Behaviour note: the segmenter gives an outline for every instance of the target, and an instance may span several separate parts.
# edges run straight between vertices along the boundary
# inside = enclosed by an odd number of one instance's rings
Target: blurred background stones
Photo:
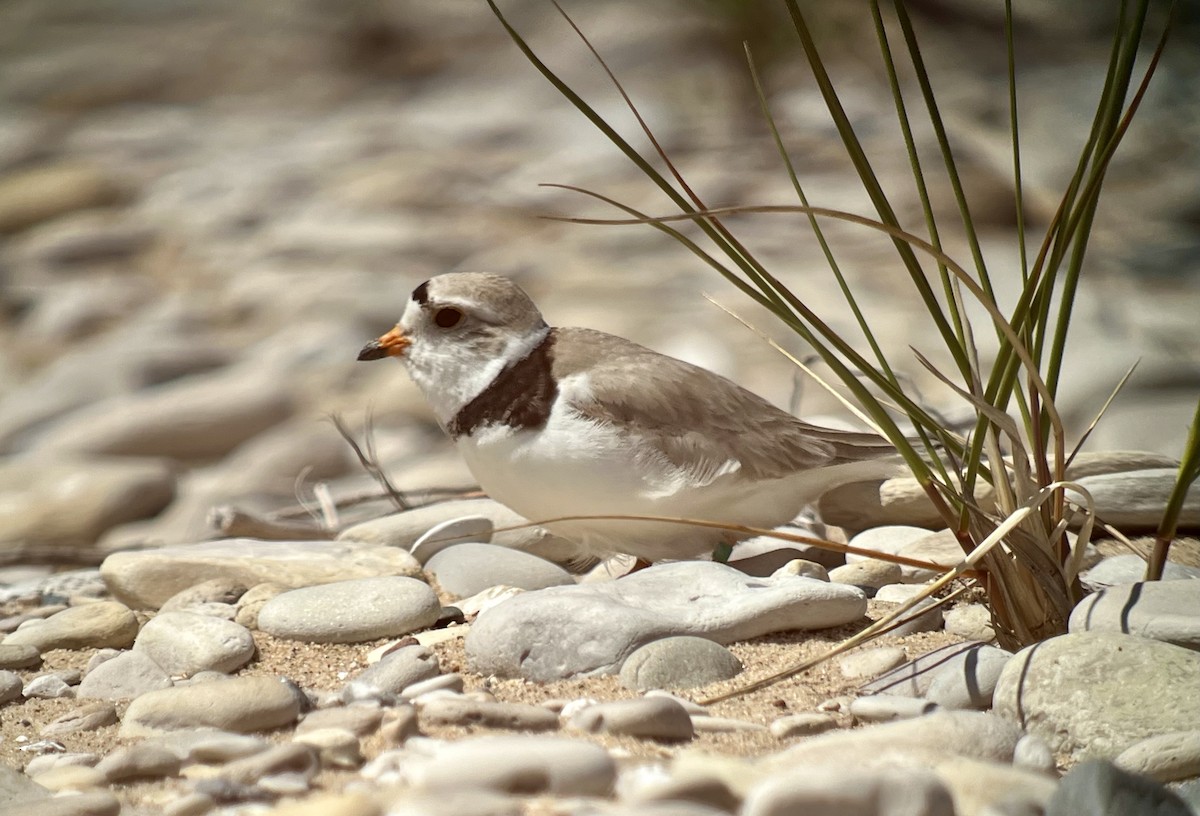
[[[380,459],[402,488],[468,487],[472,482],[398,367],[355,365],[356,349],[395,322],[412,287],[440,271],[477,268],[512,275],[530,290],[552,323],[584,325],[615,332],[718,371],[806,417],[839,416],[836,402],[702,296],[708,292],[803,357],[807,350],[685,250],[649,228],[576,226],[539,219],[539,214],[612,215],[585,199],[540,182],[586,186],[653,213],[669,213],[666,200],[534,71],[481,2],[376,2],[8,0],[0,14],[0,557],[97,561],[114,548],[194,541],[212,535],[207,511],[234,499],[261,513],[293,505],[321,481],[340,497],[372,486],[326,417],[337,411],[355,428],[373,414]],[[1186,4],[1164,63],[1108,179],[1076,315],[1061,409],[1078,434],[1134,360],[1142,365],[1089,443],[1096,450],[1133,449],[1177,455],[1200,385],[1200,97],[1196,11]],[[748,82],[740,41],[750,38],[784,135],[814,204],[870,212],[779,8],[770,3],[610,2],[567,4],[701,197],[715,205],[792,203],[793,198]],[[1017,271],[1000,18],[995,3],[925,0],[912,9],[983,235],[993,279],[1010,298]],[[1022,146],[1032,236],[1052,212],[1084,139],[1106,56],[1112,8],[1080,1],[1018,8]],[[865,12],[850,3],[811,9],[844,102],[905,222],[917,228],[921,217]],[[901,350],[912,344],[939,361],[935,339],[886,240],[839,223],[828,233],[877,333],[926,400],[955,418],[965,409]],[[740,238],[832,324],[851,332],[852,322],[803,219],[773,215],[730,219]],[[543,57],[639,145],[631,118],[584,47],[547,2],[511,0],[502,6]],[[932,173],[939,165],[929,132],[917,131]],[[954,202],[935,184],[937,212],[954,219]],[[362,508],[336,520],[341,526],[373,515]],[[968,257],[959,240],[946,236],[953,255]]]

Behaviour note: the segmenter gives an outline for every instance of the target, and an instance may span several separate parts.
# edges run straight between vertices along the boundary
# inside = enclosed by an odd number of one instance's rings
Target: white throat
[[[486,354],[451,342],[414,344],[403,359],[411,377],[422,391],[438,422],[444,427],[468,404],[493,382],[506,367],[524,358],[543,341],[551,329],[544,325],[529,333],[507,337],[502,347]]]

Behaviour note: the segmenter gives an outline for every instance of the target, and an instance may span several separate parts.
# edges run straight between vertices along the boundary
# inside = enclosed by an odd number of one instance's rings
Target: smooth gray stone
[[[1155,531],[1161,522],[1168,500],[1179,476],[1178,465],[1169,467],[1151,468],[1099,474],[1077,479],[1079,485],[1090,492],[1098,516],[1121,530],[1134,530]],[[1179,526],[1184,529],[1200,525],[1200,496],[1189,491],[1181,508]]]
[[[1115,757],[1138,741],[1169,732],[1200,729],[1200,694],[1180,693],[1182,689],[1200,689],[1200,653],[1170,644],[1129,635],[1089,632],[1057,636],[1021,650],[1004,667],[993,696],[995,714],[1023,724],[1026,730],[1043,738],[1055,752],[1065,752],[1077,760]]]
[[[109,783],[121,782],[133,779],[153,779],[178,775],[181,765],[181,760],[175,753],[159,745],[147,742],[117,747],[94,767],[103,774]]]
[[[131,702],[122,720],[121,733],[123,737],[153,736],[168,731],[208,727],[227,731],[248,732],[271,729],[294,722],[301,711],[300,699],[292,688],[273,677],[248,676],[229,678],[218,682],[200,683],[145,693]]]
[[[902,574],[900,565],[885,561],[874,559],[862,559],[829,570],[828,577],[831,582],[875,589],[900,581]]]
[[[133,646],[133,652],[144,654],[170,675],[191,676],[203,671],[230,673],[247,664],[254,657],[256,646],[250,631],[236,622],[189,612],[161,612],[143,626]]]
[[[106,557],[100,571],[113,596],[137,608],[157,608],[177,593],[208,580],[221,579],[251,587],[268,582],[292,589],[351,579],[394,575],[415,576],[420,574],[420,566],[408,551],[347,541],[267,541],[244,538],[234,538],[131,552],[118,552]]]
[[[3,643],[31,645],[43,652],[54,649],[77,649],[106,647],[129,648],[138,632],[138,622],[132,611],[123,604],[112,601],[101,601],[68,608],[44,620],[31,623],[6,636]]]
[[[478,726],[510,730],[533,731],[556,730],[559,726],[559,717],[554,711],[540,706],[510,702],[496,702],[482,701],[461,697],[438,697],[418,704],[419,719],[420,725],[439,725]]]
[[[32,698],[43,699],[74,698],[77,692],[62,678],[55,674],[45,674],[33,678],[22,688],[22,695],[28,699]]]
[[[1069,632],[1119,632],[1162,641],[1200,651],[1200,583],[1193,580],[1165,580],[1112,586],[1084,598],[1070,614]]]
[[[320,769],[319,755],[314,747],[298,742],[292,742],[279,745],[273,745],[265,750],[225,764],[221,770],[221,778],[244,784],[255,784],[261,782],[264,778],[282,775],[297,775],[305,782],[310,781]]]
[[[32,780],[29,776],[19,770],[4,763],[0,763],[0,802],[19,803],[23,805],[39,800],[44,800],[52,796],[50,791]]]
[[[382,576],[312,586],[281,593],[265,603],[258,613],[258,627],[262,631],[279,637],[316,643],[352,643],[402,635],[430,626],[437,620],[441,607],[434,591],[421,580],[399,576]]]
[[[424,695],[431,695],[447,691],[457,694],[462,694],[464,689],[464,681],[462,675],[455,673],[447,673],[414,683],[404,689],[399,696],[404,701],[416,701]]]
[[[1129,772],[1143,775],[1160,782],[1170,782],[1200,777],[1200,729],[1161,734],[1136,743],[1123,751],[1115,760],[1117,767]]]
[[[855,699],[850,704],[848,712],[857,719],[868,722],[886,722],[914,718],[927,715],[939,709],[936,704],[920,698],[910,698],[891,695],[874,695]]]
[[[642,691],[653,689],[689,689],[729,679],[738,675],[742,670],[742,664],[727,648],[708,639],[691,636],[677,636],[651,642],[632,653],[622,664],[619,681],[627,688]]]
[[[916,633],[941,630],[944,622],[942,608],[936,605],[935,599],[929,598],[920,602],[912,609],[905,613],[903,617],[911,619],[888,632],[889,636],[898,637]]]
[[[434,677],[441,673],[437,657],[424,646],[413,645],[398,649],[364,670],[344,687],[341,693],[342,700],[347,703],[362,700],[389,700],[395,698],[414,683]]]
[[[117,714],[114,706],[108,702],[97,702],[83,705],[56,718],[48,724],[39,734],[43,737],[53,737],[83,731],[91,731],[117,722]]]
[[[956,657],[979,648],[979,643],[959,643],[946,645],[918,657],[874,679],[860,687],[860,694],[890,694],[909,697],[923,697],[940,669],[948,665],[952,665]]]
[[[24,684],[22,678],[17,673],[6,670],[0,670],[0,705],[21,698]]]
[[[222,764],[261,752],[272,744],[262,737],[205,728],[197,728],[173,731],[142,740],[142,744],[154,744],[172,752],[184,763]]]
[[[467,656],[475,672],[546,681],[572,676],[613,673],[639,646],[668,636],[697,635],[723,644],[774,632],[825,628],[859,620],[866,611],[867,599],[860,589],[794,576],[764,579],[751,577],[722,564],[696,561],[657,565],[614,581],[526,592],[489,609],[478,617],[466,639]]]
[[[695,733],[691,717],[683,706],[668,697],[643,697],[631,700],[620,700],[590,705],[576,713],[568,722],[571,728],[592,733],[603,733],[669,741],[691,740]]]
[[[78,697],[117,700],[132,699],[146,692],[171,687],[172,683],[169,675],[153,660],[142,652],[126,651],[97,665],[85,675],[77,691]]]
[[[616,778],[616,764],[605,749],[586,740],[544,735],[528,736],[507,735],[456,741],[442,744],[423,762],[411,762],[412,783],[432,790],[447,791],[476,788],[524,795],[587,796],[604,797],[610,795]]]
[[[0,644],[0,670],[24,669],[38,666],[41,661],[40,652],[35,646],[27,644]]]
[[[740,542],[734,546],[728,565],[746,574],[766,578],[791,561],[799,559],[810,561],[828,569],[832,569],[845,563],[846,559],[842,553],[812,546],[765,537],[757,537]]]
[[[409,550],[436,525],[467,516],[481,516],[491,521],[497,531],[489,537],[488,543],[525,552],[562,564],[589,560],[586,552],[575,543],[551,534],[543,528],[529,525],[529,521],[493,499],[482,498],[440,502],[360,523],[347,528],[338,535],[338,541],[353,540]]]
[[[984,710],[991,707],[993,694],[1000,675],[1013,654],[1002,649],[980,644],[977,649],[962,652],[936,670],[924,697],[945,709],[967,709]]]
[[[436,579],[443,590],[458,598],[469,597],[494,586],[511,586],[526,590],[535,590],[556,586],[573,585],[575,581],[571,574],[555,563],[524,552],[495,545],[476,543],[461,543],[440,550],[427,560],[425,567]]]
[[[315,710],[307,713],[294,730],[297,735],[310,731],[332,728],[343,729],[359,737],[366,736],[377,731],[382,720],[384,709],[377,705],[362,704]]]
[[[833,816],[955,816],[954,803],[950,793],[937,777],[928,772],[866,772],[855,769],[839,769],[835,771],[825,768],[818,773],[792,773],[785,776],[773,776],[753,788],[739,813],[743,816]]]
[[[1183,800],[1164,786],[1148,778],[1123,771],[1106,761],[1094,760],[1079,764],[1063,777],[1046,810],[1046,816],[1192,816],[1191,810]]]
[[[1108,587],[1143,582],[1146,570],[1146,562],[1134,554],[1107,556],[1094,566],[1080,574],[1080,580],[1085,589],[1096,592]],[[1200,579],[1200,569],[1169,561],[1164,566],[1163,579],[1170,581],[1189,579],[1193,580]]]
[[[875,725],[864,728],[826,733],[806,739],[783,751],[763,759],[764,767],[772,772],[795,769],[813,765],[837,765],[856,768],[913,765],[933,766],[949,757],[959,756],[1005,763],[1010,762],[1022,731],[1016,724],[990,713],[963,711],[936,711],[925,716]]]
[[[907,657],[903,647],[876,647],[863,650],[853,651],[839,658],[838,664],[842,674],[848,678],[871,678],[893,669],[905,663]]]

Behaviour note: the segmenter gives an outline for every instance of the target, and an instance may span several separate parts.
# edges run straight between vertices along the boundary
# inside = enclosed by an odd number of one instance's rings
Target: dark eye
[[[434,316],[434,321],[437,326],[444,329],[448,329],[453,327],[460,323],[464,316],[463,312],[455,308],[448,307],[438,309]]]

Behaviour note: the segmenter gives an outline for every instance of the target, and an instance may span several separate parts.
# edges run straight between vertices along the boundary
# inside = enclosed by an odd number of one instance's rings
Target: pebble
[[[770,576],[777,573],[790,562],[796,560],[804,560],[816,563],[828,570],[844,564],[845,559],[842,553],[807,545],[789,542],[768,537],[757,537],[740,542],[736,545],[728,562],[729,566],[745,574],[760,577]]]
[[[828,572],[828,580],[834,583],[845,584],[874,589],[898,582],[902,576],[901,566],[895,563],[874,559],[865,559],[834,568]]]
[[[229,605],[236,604],[247,591],[247,587],[224,578],[217,578],[204,581],[180,591],[164,602],[159,609],[160,612],[197,611],[191,607],[203,606],[214,603]]]
[[[1192,816],[1191,809],[1173,792],[1151,779],[1124,771],[1106,761],[1093,760],[1080,763],[1063,777],[1045,809],[1045,816],[1078,816],[1082,814],[1104,816]]]
[[[865,728],[821,734],[802,741],[781,752],[763,759],[764,769],[778,772],[813,765],[841,765],[847,767],[885,767],[890,763],[931,766],[950,757],[959,756],[1005,763],[1010,762],[1016,745],[1022,734],[1020,727],[1005,719],[990,713],[962,711],[936,711],[925,716],[869,726]]]
[[[738,733],[765,732],[769,729],[762,724],[734,718],[710,716],[692,718],[692,722],[695,733]]]
[[[937,605],[937,601],[933,598],[927,598],[906,612],[901,618],[907,621],[890,630],[887,634],[898,637],[923,632],[942,630],[943,620],[942,607]]]
[[[1041,814],[1057,788],[1057,776],[1000,763],[960,757],[939,763],[935,770],[936,775],[951,793],[958,813],[986,813],[988,808],[1024,808],[1028,813]]]
[[[462,675],[455,673],[447,673],[414,683],[406,687],[400,694],[400,699],[407,701],[416,701],[427,695],[434,695],[445,692],[456,694],[462,694],[464,687],[464,681]]]
[[[173,752],[183,763],[194,763],[221,764],[255,754],[268,748],[271,744],[261,737],[203,728],[172,731],[143,740],[143,744],[153,743]]]
[[[35,677],[26,684],[22,690],[22,695],[28,699],[38,698],[38,699],[74,698],[77,692],[61,677],[55,674],[46,674]]]
[[[928,587],[921,584],[904,584],[896,583],[882,586],[874,593],[874,600],[892,603],[905,603],[920,594],[927,591]]]
[[[396,706],[386,710],[382,719],[379,731],[385,745],[394,746],[403,745],[409,738],[420,735],[417,711],[414,706],[405,704]]]
[[[176,754],[161,746],[151,743],[140,743],[117,747],[94,767],[101,772],[108,783],[122,782],[134,779],[153,779],[177,775],[181,767],[181,760]]]
[[[575,544],[550,533],[542,528],[529,525],[529,521],[503,505],[489,498],[441,502],[363,522],[346,528],[337,536],[340,541],[358,541],[408,550],[440,524],[467,517],[481,517],[489,520],[496,531],[485,542],[531,554],[561,564],[568,564],[584,557],[585,553]]]
[[[1109,587],[1138,583],[1144,580],[1147,563],[1139,556],[1132,554],[1125,554],[1105,557],[1094,566],[1082,572],[1079,577],[1084,588],[1092,592],[1097,592]],[[1163,576],[1164,580],[1173,582],[1185,579],[1195,580],[1200,578],[1200,568],[1191,567],[1169,561],[1164,566]]]
[[[313,729],[294,736],[294,741],[317,749],[320,768],[353,769],[360,767],[364,761],[358,737],[349,731],[338,728],[325,728],[323,729]]]
[[[865,694],[892,694],[911,697],[924,697],[938,670],[947,665],[956,657],[977,648],[977,644],[961,643],[948,645],[935,649],[908,662],[876,678],[863,686],[860,691]]]
[[[131,646],[138,632],[138,622],[132,611],[126,605],[113,601],[100,601],[66,609],[44,620],[32,622],[5,637],[3,643],[14,645],[30,645],[42,652],[54,649],[79,649],[109,647],[124,648]]]
[[[534,590],[557,586],[572,585],[576,582],[571,574],[555,563],[521,551],[490,544],[462,543],[438,551],[425,564],[426,570],[434,576],[442,589],[455,598],[469,597],[495,586],[510,586],[525,590]]]
[[[860,589],[803,578],[767,579],[749,577],[729,567],[713,562],[681,562],[657,565],[615,581],[525,592],[479,615],[466,639],[467,656],[475,672],[546,681],[582,674],[613,673],[641,645],[667,636],[696,635],[722,643],[752,638],[772,632],[827,628],[858,620],[865,614],[867,601]]]
[[[871,678],[893,669],[907,661],[907,655],[902,647],[876,647],[863,650],[857,650],[842,656],[838,659],[838,665],[842,675],[848,678]]]
[[[52,737],[82,731],[92,731],[117,722],[117,713],[115,708],[110,702],[98,702],[87,704],[57,717],[45,726],[39,734],[43,737]]]
[[[239,732],[250,732],[278,727],[294,722],[300,713],[300,700],[291,688],[272,677],[254,676],[232,678],[219,682],[205,683],[147,692],[131,702],[123,717],[121,732],[122,737],[146,736],[172,730],[206,727]]]
[[[556,730],[559,726],[559,717],[555,712],[540,706],[511,702],[483,702],[460,696],[435,698],[418,705],[419,722],[423,726],[443,725],[466,726],[478,726],[508,730],[539,731]]]
[[[657,780],[640,789],[632,796],[628,797],[636,808],[631,812],[646,812],[646,807],[681,806],[695,805],[712,814],[735,813],[741,804],[740,798],[720,779],[701,776],[684,776]]]
[[[1200,729],[1160,734],[1135,743],[1124,750],[1115,758],[1114,763],[1117,767],[1128,772],[1147,776],[1159,782],[1171,782],[1200,776]]]
[[[1200,583],[1192,580],[1164,580],[1111,586],[1084,598],[1072,611],[1069,622],[1069,631],[1075,633],[1088,631],[1124,633],[1157,640],[1200,651]]]
[[[691,740],[695,733],[692,718],[683,706],[671,699],[662,697],[644,697],[631,700],[620,700],[590,705],[571,716],[568,723],[571,728],[591,733],[604,733],[667,741]]]
[[[341,699],[348,704],[360,700],[385,700],[397,696],[413,684],[441,674],[437,657],[424,646],[415,645],[401,648],[394,651],[378,662],[368,667],[344,687],[341,693]]]
[[[588,741],[554,736],[512,736],[481,737],[441,744],[422,762],[410,761],[408,772],[413,783],[435,791],[458,790],[473,788],[524,795],[590,796],[603,797],[610,795],[616,779],[616,764],[605,749]],[[471,769],[468,775],[462,769]]]
[[[1077,479],[1078,484],[1091,494],[1096,514],[1110,524],[1124,531],[1156,532],[1162,519],[1169,498],[1179,476],[1179,467],[1173,466],[1092,475]],[[1189,490],[1180,509],[1178,524],[1181,529],[1200,527],[1200,498]]]
[[[91,668],[84,677],[77,691],[79,698],[94,698],[112,700],[129,700],[146,692],[172,687],[171,677],[152,659],[142,652],[129,650],[121,653]]]
[[[991,707],[994,690],[1004,668],[1013,654],[995,647],[980,645],[976,648],[958,653],[936,669],[924,697],[943,708],[984,710]]]
[[[461,543],[489,543],[492,537],[494,528],[493,522],[485,516],[474,515],[456,517],[436,524],[414,542],[409,550],[424,567],[432,557],[443,550]]]
[[[827,713],[817,712],[802,712],[777,718],[771,722],[768,728],[772,735],[780,739],[787,739],[795,737],[810,736],[837,728],[837,721]]]
[[[384,715],[384,709],[376,705],[359,704],[333,708],[316,710],[306,713],[294,731],[298,735],[314,730],[335,729],[345,730],[359,737],[365,736],[378,730]]]
[[[1048,744],[1040,737],[1030,734],[1025,734],[1018,742],[1014,750],[1013,761],[1014,766],[1044,773],[1053,773],[1056,769],[1056,760]]]
[[[955,807],[950,793],[935,775],[925,772],[865,772],[860,770],[822,769],[820,773],[798,773],[772,777],[752,789],[740,812],[741,816],[790,816],[794,814],[839,814],[861,816],[955,816]]]
[[[818,580],[829,581],[829,574],[826,568],[820,564],[809,560],[799,558],[790,560],[771,574],[772,577],[782,577],[790,575],[812,578]]]
[[[256,648],[253,638],[248,629],[234,622],[191,612],[161,612],[143,626],[134,643],[133,651],[147,656],[164,671],[171,675],[191,676],[203,671],[233,672],[245,665],[253,658]]]
[[[1180,689],[1200,688],[1200,653],[1162,642],[1126,635],[1106,633],[1082,633],[1057,636],[1019,651],[1003,669],[994,693],[994,712],[1022,725],[1027,731],[1045,739],[1053,751],[1067,753],[1074,759],[1111,758],[1143,739],[1170,732],[1200,728],[1200,695],[1178,693]],[[1146,704],[1148,700],[1172,700],[1170,707]]]
[[[868,722],[885,722],[920,717],[931,713],[939,709],[936,704],[920,698],[911,698],[888,695],[875,695],[855,699],[850,704],[848,712],[858,720]]]
[[[727,648],[708,639],[691,636],[678,636],[652,641],[633,652],[622,664],[619,676],[621,684],[627,688],[640,691],[652,689],[689,689],[733,678],[742,672],[742,663]]]
[[[293,588],[353,579],[383,576],[418,576],[421,567],[407,552],[393,548],[323,541],[263,541],[252,539],[225,539],[144,551],[113,553],[101,564],[101,572],[113,595],[138,608],[156,608],[179,592],[204,581],[217,578],[250,586],[270,582]]]
[[[441,606],[434,591],[421,580],[401,576],[384,576],[343,581],[296,589],[275,596],[259,610],[258,629],[277,637],[319,643],[353,643],[401,635],[431,626],[439,617]]]
[[[982,642],[991,642],[995,640],[995,632],[993,627],[991,614],[987,607],[982,604],[963,604],[944,611],[944,628],[946,632],[970,640]]]
[[[69,791],[77,791],[100,787],[105,783],[105,778],[103,773],[92,767],[76,765],[67,765],[53,768],[38,775],[34,780],[39,785],[46,789],[56,792]]]
[[[41,664],[41,656],[37,647],[29,644],[16,644],[0,643],[0,671],[5,670],[33,668]]]
[[[22,678],[17,673],[6,670],[0,670],[0,705],[16,700],[21,698],[24,685]]]
[[[305,786],[320,769],[318,752],[312,746],[297,742],[293,742],[280,745],[274,745],[264,750],[226,764],[221,769],[221,778],[237,783],[249,785],[261,783],[265,777],[287,776],[297,777],[304,782]]]
[[[293,386],[284,372],[259,366],[252,372],[240,366],[191,376],[150,389],[117,395],[84,407],[48,425],[35,442],[32,450],[63,455],[99,454],[141,457],[159,457],[189,461],[222,457],[246,441],[286,419],[294,410]]]

